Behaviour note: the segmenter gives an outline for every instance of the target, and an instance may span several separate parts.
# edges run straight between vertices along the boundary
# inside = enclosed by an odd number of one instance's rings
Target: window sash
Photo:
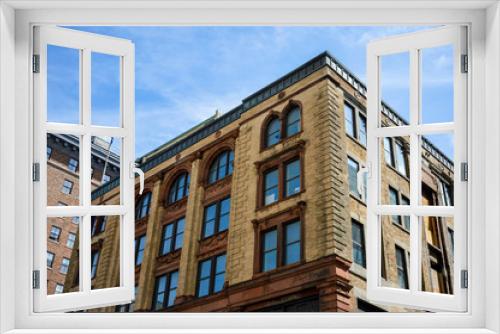
[[[455,166],[467,161],[466,128],[467,108],[467,74],[461,73],[461,55],[466,52],[466,28],[458,26],[445,27],[382,39],[369,43],[367,55],[368,91],[368,133],[367,162],[370,167],[370,179],[368,189],[367,218],[367,291],[368,298],[379,303],[393,303],[417,308],[456,311],[465,311],[467,304],[467,290],[460,287],[461,270],[467,269],[466,231],[467,227],[467,184],[460,179],[460,172],[456,166],[454,177],[455,207],[420,205],[421,189],[421,165],[422,149],[421,136],[438,133],[454,133],[454,158]],[[420,91],[418,87],[419,83],[419,49],[450,44],[454,46],[453,66],[454,70],[454,123],[419,124]],[[454,217],[454,224],[457,230],[455,241],[457,245],[454,257],[454,295],[433,294],[421,290],[420,266],[422,245],[420,241],[422,220],[426,216],[435,216]],[[380,98],[379,58],[384,55],[399,53],[409,50],[410,58],[410,125],[381,127],[381,119]],[[410,216],[410,254],[416,254],[409,259],[409,290],[391,289],[381,284],[381,218],[385,215]],[[381,140],[387,137],[410,137],[410,161],[412,172],[410,176],[410,206],[384,205],[379,204],[381,192],[380,157]]]

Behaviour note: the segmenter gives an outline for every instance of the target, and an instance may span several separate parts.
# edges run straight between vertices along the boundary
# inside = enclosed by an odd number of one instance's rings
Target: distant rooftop
[[[240,105],[217,117],[213,116],[136,160],[144,172],[148,171],[231,123],[240,118],[241,114],[269,98],[275,95],[326,66],[330,67],[334,71],[362,95],[366,97],[366,85],[329,52],[325,51],[278,79],[242,100]],[[450,169],[453,169],[453,161],[428,140],[424,138],[423,147],[438,160]],[[397,125],[408,125],[407,121],[398,114],[386,103],[382,101],[382,112]],[[98,198],[119,185],[119,178],[118,178],[92,191],[92,200]]]

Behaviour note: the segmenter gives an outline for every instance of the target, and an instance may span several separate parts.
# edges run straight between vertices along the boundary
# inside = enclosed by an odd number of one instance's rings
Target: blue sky
[[[216,109],[225,112],[240,104],[244,98],[320,53],[328,50],[362,80],[365,81],[366,46],[369,41],[381,37],[409,32],[426,28],[408,27],[78,27],[82,30],[129,39],[135,43],[136,53],[136,151],[139,156],[153,149],[212,115]],[[424,122],[451,120],[452,98],[450,70],[451,64],[450,50],[427,50],[423,57],[423,94]],[[57,79],[58,75],[49,76],[49,120],[71,122],[75,121],[77,107],[78,87],[78,55],[72,54],[71,50],[54,50],[52,60],[49,52],[49,70],[66,75],[64,81]],[[93,123],[103,125],[115,125],[117,121],[118,71],[116,58],[97,54],[93,56],[92,93]],[[383,62],[382,74],[383,98],[407,119],[408,110],[407,61],[407,55],[399,55]],[[432,138],[444,152],[451,155],[451,140],[441,136]]]

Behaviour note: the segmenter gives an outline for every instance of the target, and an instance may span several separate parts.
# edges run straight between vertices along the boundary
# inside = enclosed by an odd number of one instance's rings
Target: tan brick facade
[[[361,303],[365,303],[365,268],[353,262],[352,218],[362,224],[366,223],[366,205],[349,191],[348,156],[363,165],[367,152],[360,141],[347,135],[344,120],[344,104],[346,99],[364,114],[365,96],[335,67],[327,62],[317,66],[311,61],[312,70],[306,75],[300,74],[308,68],[300,68],[288,76],[292,82],[295,75],[301,78],[282,88],[265,87],[271,93],[261,92],[263,99],[248,98],[250,106],[237,118],[159,163],[146,165],[170,148],[165,146],[141,161],[146,168],[146,191],[152,192],[149,215],[136,223],[136,236],[147,233],[143,264],[136,268],[137,293],[134,311],[151,311],[156,277],[178,269],[178,277],[175,305],[162,311],[233,311],[284,310],[351,311],[363,310]],[[264,273],[260,268],[262,232],[270,228],[277,228],[292,220],[301,220],[301,260]],[[300,192],[265,207],[262,203],[263,173],[271,166],[282,164],[292,158],[301,159]],[[408,231],[386,218],[383,223],[385,285],[396,286],[398,280],[395,252],[395,244],[409,251]],[[223,253],[227,254],[223,291],[201,298],[196,297],[196,286],[199,279],[199,262]],[[263,131],[271,115],[283,120],[292,106],[301,107],[301,131],[268,148],[263,147]],[[442,277],[448,280],[451,272],[445,265],[451,263],[449,234],[444,233],[444,228],[453,228],[452,222],[437,219],[433,224],[439,227],[440,243],[432,247],[424,247],[428,257],[423,262],[423,283],[426,290],[433,286],[429,250],[441,256]],[[207,238],[202,237],[204,207],[227,196],[231,198],[229,229]],[[112,284],[108,277],[116,277],[118,268],[106,265],[116,254],[116,239],[114,230],[106,228],[101,245],[102,251],[96,282],[97,288],[103,274],[107,285]],[[163,226],[185,216],[185,222],[182,249],[159,256]],[[234,151],[234,170],[232,174],[212,184],[207,183],[209,168],[217,154],[228,149]],[[409,198],[408,178],[390,166],[383,165],[382,190],[391,186]],[[190,173],[189,196],[169,205],[166,199],[173,181],[181,170]],[[437,194],[436,169],[452,175],[433,154],[423,155],[426,162],[424,180]],[[97,193],[95,200],[111,202],[116,198],[116,188]],[[388,201],[388,190],[381,195]],[[384,310],[403,310],[385,306]],[[102,311],[114,311],[113,306]],[[197,136],[197,129],[190,136]]]

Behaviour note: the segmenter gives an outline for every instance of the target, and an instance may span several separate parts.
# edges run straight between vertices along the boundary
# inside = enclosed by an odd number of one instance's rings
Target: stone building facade
[[[133,305],[104,308],[99,311],[161,311],[184,312],[324,311],[333,312],[366,311],[400,311],[404,309],[371,304],[366,298],[366,271],[365,236],[366,208],[364,197],[358,193],[356,173],[366,158],[366,87],[329,53],[323,53],[247,98],[238,107],[219,117],[214,117],[176,139],[139,159],[146,176],[145,193],[136,200],[136,299]],[[423,289],[451,294],[453,222],[430,216],[423,225],[424,260],[422,265]],[[383,217],[383,280],[385,285],[404,288],[409,278],[409,232],[405,217]],[[381,144],[381,154],[384,158],[382,189],[387,204],[397,201],[401,205],[409,195],[408,141],[402,138]],[[453,162],[428,141],[424,140],[422,158],[425,177],[421,186],[431,205],[443,204],[441,198],[452,201]],[[99,254],[93,287],[117,286],[119,274],[117,264],[119,235],[109,223],[103,233],[93,238],[93,254]],[[94,190],[92,200],[114,204],[117,200],[116,182]],[[382,119],[389,124],[404,124],[403,120],[385,104]]]
[[[76,136],[56,134],[48,134],[47,139],[47,206],[70,205],[78,205],[80,184],[79,179],[79,151],[80,143]],[[63,293],[67,272],[71,264],[72,250],[77,246],[78,238],[79,221],[78,217],[56,217],[47,219],[47,290],[48,294]],[[104,181],[116,179],[119,175],[119,158],[117,154],[108,151],[104,140],[97,139],[92,142],[92,187],[96,188],[103,183],[103,176],[104,166],[108,160],[105,172],[107,176]]]

